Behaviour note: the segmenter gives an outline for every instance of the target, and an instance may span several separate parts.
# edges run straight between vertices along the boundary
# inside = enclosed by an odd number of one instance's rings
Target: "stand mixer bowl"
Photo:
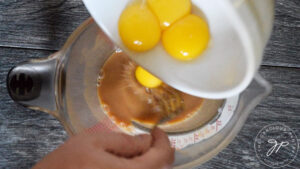
[[[92,19],[88,19],[71,35],[62,49],[47,58],[38,60],[32,60],[18,65],[9,72],[7,80],[7,85],[10,95],[14,101],[31,109],[43,111],[49,113],[57,118],[64,126],[70,135],[98,128],[109,131],[121,131],[119,127],[111,121],[104,111],[99,102],[97,91],[97,83],[101,68],[109,57],[118,49],[96,24]],[[175,158],[174,168],[190,168],[198,166],[211,158],[228,145],[237,134],[241,128],[250,112],[260,101],[270,93],[271,89],[270,84],[257,74],[248,88],[239,95],[231,98],[227,98],[217,109],[218,113],[209,122],[194,130],[187,131],[182,133],[168,134],[172,143],[177,149]],[[137,129],[131,134],[137,134],[144,131]]]

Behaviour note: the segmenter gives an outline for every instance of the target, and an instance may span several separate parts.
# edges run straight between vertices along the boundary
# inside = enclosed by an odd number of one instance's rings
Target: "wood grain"
[[[263,65],[276,66],[295,67],[300,68],[300,0],[276,0],[275,11],[275,17],[273,31],[269,42],[266,48],[263,63]]]
[[[60,49],[72,31],[84,21],[89,15],[81,0],[53,0],[49,1],[45,0],[38,1],[26,0],[17,0],[13,1],[5,0],[0,2],[0,46],[4,46],[26,48],[56,50]],[[283,66],[294,67],[300,67],[300,13],[300,0],[276,0],[274,28],[270,41],[266,49],[263,65]]]
[[[26,48],[39,49],[58,50],[64,43],[67,38],[73,31],[77,27],[86,19],[90,16],[89,15],[81,0],[42,0],[38,1],[30,0],[13,0],[15,1],[5,0],[0,2],[0,40],[0,46]]]

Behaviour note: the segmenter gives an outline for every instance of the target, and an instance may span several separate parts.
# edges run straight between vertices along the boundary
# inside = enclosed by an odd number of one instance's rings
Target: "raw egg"
[[[179,60],[186,61],[194,59],[198,56],[207,48],[210,37],[208,25],[204,19],[196,15],[190,14],[181,19],[176,22],[163,32],[162,39],[163,45],[165,49],[170,55]]]
[[[191,12],[191,4],[190,0],[147,0],[148,4],[150,8],[158,18],[162,29],[164,29],[168,27],[176,21],[181,18],[187,15]]]
[[[129,5],[122,13],[119,20],[119,33],[122,40],[125,46],[131,50],[138,52],[146,51],[151,49],[160,41],[161,31],[158,19],[156,17],[151,11],[146,4],[141,1],[135,1]]]
[[[136,69],[135,74],[137,80],[142,86],[150,88],[154,88],[160,86],[162,83],[162,81],[156,77],[154,76],[144,69],[142,67],[138,66]]]

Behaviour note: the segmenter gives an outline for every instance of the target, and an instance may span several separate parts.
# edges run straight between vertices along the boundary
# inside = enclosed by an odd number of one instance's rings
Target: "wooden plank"
[[[16,64],[16,62],[24,61],[30,58],[45,57],[52,53],[53,51],[22,49],[0,48],[0,61],[1,65],[0,70],[0,98],[1,102],[0,107],[0,168],[29,168],[46,154],[54,149],[66,139],[67,135],[60,123],[48,114],[36,111],[32,111],[17,105],[10,99],[7,93],[5,81],[6,75],[10,68]],[[230,169],[237,168],[266,168],[256,158],[253,146],[255,137],[260,129],[269,124],[276,122],[281,122],[287,125],[293,129],[298,137],[300,137],[300,127],[299,123],[300,119],[300,69],[296,68],[290,68],[263,66],[260,71],[264,77],[268,79],[273,85],[273,93],[263,101],[250,115],[246,123],[241,131],[231,144],[218,155],[210,161],[198,168],[205,169],[226,168]],[[300,164],[299,153],[297,158],[294,162],[290,164],[290,168],[297,168]]]
[[[271,36],[270,40],[266,48],[265,52],[263,65],[279,66],[294,67],[300,67],[300,0],[276,0],[274,25],[273,32]]]
[[[16,1],[0,1],[0,46],[8,46],[26,48],[58,50],[64,43],[67,38],[75,28],[86,19],[89,15],[81,0],[43,0],[39,1],[25,0],[20,0]],[[277,66],[300,67],[300,43],[300,7],[299,0],[276,0],[276,7],[274,31],[272,35],[271,40],[267,47],[263,64]]]
[[[60,49],[68,37],[73,31],[77,27],[86,19],[90,16],[89,15],[81,0],[43,0],[39,1],[25,0],[19,0],[15,1],[0,1],[0,46],[40,49],[56,50]]]

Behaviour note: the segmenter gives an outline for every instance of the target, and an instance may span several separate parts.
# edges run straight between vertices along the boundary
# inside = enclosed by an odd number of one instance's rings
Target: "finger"
[[[105,151],[109,153],[115,154],[115,155],[129,158],[132,157],[145,153],[151,147],[152,137],[149,135],[144,134],[144,135],[131,136],[126,134],[120,133],[105,133],[105,136],[103,136],[97,135],[97,139],[92,143],[97,147],[100,147]]]
[[[163,169],[171,168],[172,164],[174,160],[174,149],[171,148],[169,140],[166,134],[161,130],[157,128],[152,131],[152,147],[146,152],[140,156],[136,156],[135,158],[128,159],[130,158],[123,158],[119,156],[116,156],[110,153],[101,156],[101,158],[105,158],[105,160],[100,161],[104,161],[109,162],[105,165],[110,166],[111,169],[117,168],[116,169],[122,168],[125,169]]]
[[[171,147],[170,142],[167,136],[161,129],[157,128],[156,128],[151,132],[153,139],[153,144],[151,148],[144,154],[138,157],[136,157],[132,160],[128,162],[130,163],[139,164],[140,166],[136,168],[151,168],[160,169],[171,168],[172,164],[174,161],[174,152],[175,150]]]
[[[157,127],[152,130],[151,134],[153,138],[153,146],[151,147],[159,149],[160,148],[166,147],[170,147],[170,142],[168,138],[168,137],[165,132]]]
[[[153,129],[152,133],[151,133],[154,140],[154,143],[152,147],[145,156],[145,159],[150,158],[156,157],[160,161],[164,162],[168,164],[172,164],[174,160],[174,154],[175,150],[172,148],[168,137],[166,133],[162,130],[158,128],[154,128],[156,129]]]

